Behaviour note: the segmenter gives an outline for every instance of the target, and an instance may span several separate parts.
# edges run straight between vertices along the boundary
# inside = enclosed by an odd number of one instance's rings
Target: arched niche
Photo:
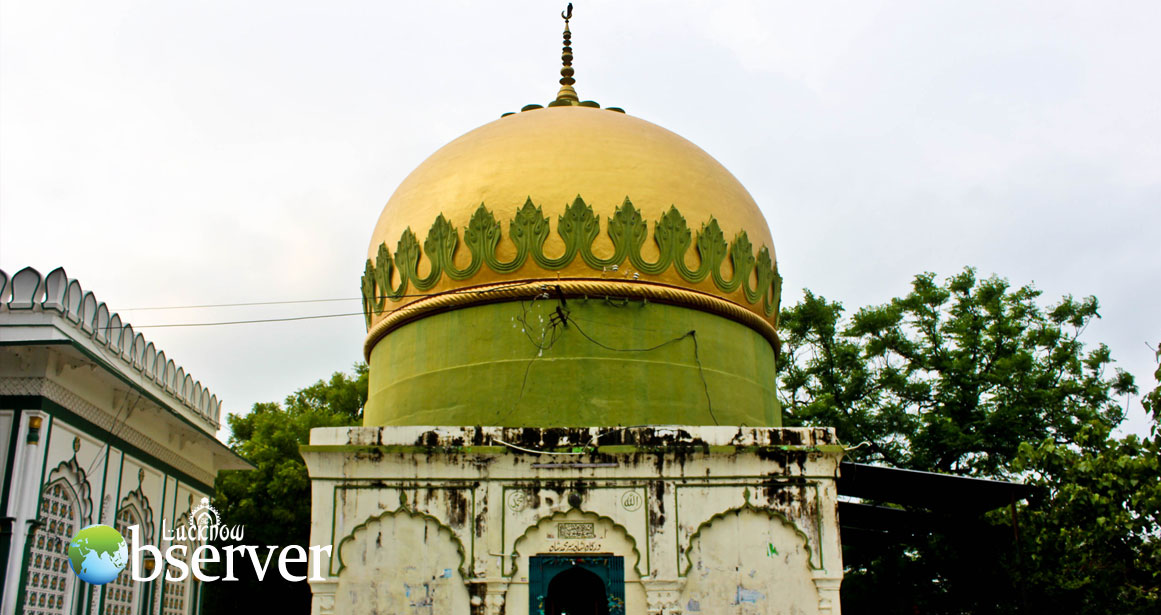
[[[452,531],[431,516],[401,507],[370,519],[354,528],[352,533],[340,541],[336,549],[339,562],[338,582],[335,592],[335,613],[401,613],[410,612],[469,613],[470,599],[463,570],[466,560],[463,547]]]
[[[683,559],[686,581],[678,604],[687,610],[726,615],[747,613],[799,613],[806,615],[818,613],[819,596],[810,562],[810,552],[804,535],[781,515],[769,509],[745,506],[716,514],[700,526],[693,536]]]

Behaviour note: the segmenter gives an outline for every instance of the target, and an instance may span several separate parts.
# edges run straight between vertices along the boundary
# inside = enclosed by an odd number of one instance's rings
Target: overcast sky
[[[580,0],[572,24],[579,94],[680,133],[716,157],[748,187],[770,222],[789,305],[807,288],[854,309],[906,293],[916,272],[956,273],[967,265],[1043,289],[1046,303],[1068,294],[1099,297],[1103,319],[1086,330],[1085,341],[1110,344],[1114,358],[1147,388],[1161,324],[1161,2],[1085,2],[592,2]],[[247,308],[133,311],[126,308],[356,297],[370,233],[385,201],[405,175],[445,142],[510,110],[551,100],[557,88],[562,3],[205,1],[83,2],[0,0],[0,267],[10,274],[27,264],[46,272],[59,265],[136,326],[359,312],[358,301]],[[143,330],[236,413],[274,400],[361,359],[361,316],[285,323]],[[1129,429],[1143,433],[1148,422],[1134,398]]]

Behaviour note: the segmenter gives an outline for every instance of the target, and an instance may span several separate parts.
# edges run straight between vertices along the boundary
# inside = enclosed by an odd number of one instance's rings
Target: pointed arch
[[[78,515],[77,521],[81,524],[77,529],[84,527],[92,523],[92,506],[91,489],[85,471],[80,465],[74,456],[68,460],[62,462],[50,472],[46,481],[44,491],[48,491],[48,487],[58,482],[62,482],[74,498]]]
[[[625,527],[611,518],[597,513],[576,508],[572,508],[565,511],[558,511],[540,518],[535,524],[528,526],[525,530],[513,543],[512,551],[509,556],[510,564],[510,571],[502,572],[505,577],[514,577],[517,571],[522,545],[536,531],[546,530],[551,523],[568,519],[570,514],[578,513],[582,518],[591,519],[595,522],[607,522],[617,531],[622,534],[630,545],[635,558],[632,568],[637,572],[638,576],[644,576],[639,569],[642,557],[635,538]]]
[[[127,493],[118,506],[118,514],[124,510],[130,510],[136,514],[141,531],[144,544],[153,544],[154,530],[153,511],[148,499],[143,492],[143,488],[140,484],[136,489]]]
[[[790,529],[798,536],[807,555],[808,566],[812,559],[812,553],[808,536],[783,514],[773,509],[764,507],[755,506],[747,500],[742,506],[729,509],[715,514],[700,524],[696,531],[691,535],[680,555],[679,561],[684,560],[685,566],[683,570],[679,570],[679,576],[687,576],[693,565],[691,555],[695,541],[699,539],[703,531],[710,527],[714,522],[730,515],[740,515],[744,510],[765,515],[770,519],[779,521],[782,525]]]
[[[102,613],[106,615],[134,615],[139,612],[138,603],[140,598],[137,587],[131,576],[131,566],[127,566],[115,579],[104,587],[104,605]],[[128,528],[135,526],[142,528],[143,535],[151,538],[152,532],[139,506],[144,496],[130,497],[139,492],[132,492],[123,499],[118,507],[115,519],[115,528],[125,537],[129,536]],[[150,539],[146,538],[145,543],[150,545]]]
[[[396,509],[371,517],[336,545],[341,567],[335,592],[334,613],[399,613],[413,611],[407,607],[424,605],[438,613],[466,613],[471,610],[464,549],[454,532],[432,516],[400,506]]]
[[[355,534],[362,530],[366,530],[372,524],[387,518],[402,515],[427,522],[431,522],[438,526],[441,532],[446,531],[455,545],[460,559],[458,569],[465,578],[469,576],[466,566],[467,562],[466,550],[453,529],[432,515],[412,510],[404,504],[394,510],[384,512],[378,515],[369,517],[353,528],[349,534],[340,540],[335,549],[336,556],[339,562],[339,566],[335,574],[341,574],[346,565],[343,558],[344,547],[355,538]]]
[[[77,493],[62,475],[50,480],[42,490],[38,517],[41,524],[30,536],[24,597],[25,612],[31,610],[48,615],[69,613],[75,597],[76,581],[68,560],[68,546],[71,539],[84,525],[81,519]]]

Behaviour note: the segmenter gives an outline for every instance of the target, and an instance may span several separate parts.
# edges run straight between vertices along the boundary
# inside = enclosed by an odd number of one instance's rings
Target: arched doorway
[[[623,557],[606,554],[591,554],[566,556],[542,554],[529,557],[530,568],[529,589],[530,593],[529,610],[530,615],[624,615],[625,609]]]
[[[545,615],[609,615],[607,594],[604,581],[595,574],[579,566],[575,566],[554,576],[549,584],[545,604]]]

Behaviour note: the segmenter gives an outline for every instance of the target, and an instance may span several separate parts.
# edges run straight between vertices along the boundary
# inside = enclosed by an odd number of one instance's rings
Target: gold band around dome
[[[753,329],[769,341],[777,355],[780,351],[780,344],[775,327],[769,322],[751,311],[731,302],[709,294],[658,284],[630,280],[563,279],[512,282],[452,291],[427,297],[391,311],[369,331],[364,344],[364,356],[369,362],[373,347],[391,331],[404,324],[437,312],[478,304],[533,298],[547,294],[551,298],[565,297],[610,298],[639,299],[697,309],[728,318]]]

